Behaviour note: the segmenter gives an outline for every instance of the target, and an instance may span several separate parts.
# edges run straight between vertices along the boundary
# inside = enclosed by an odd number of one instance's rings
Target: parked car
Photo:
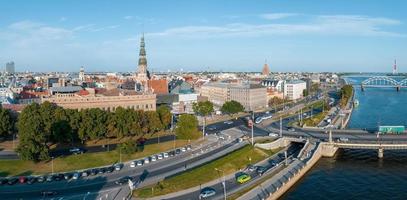
[[[19,182],[20,184],[24,184],[26,181],[26,177],[24,176],[20,176],[19,178]]]
[[[112,166],[106,168],[106,172],[111,173],[113,172],[115,168]]]
[[[137,162],[137,166],[142,166],[143,164],[143,160],[138,160]]]
[[[207,198],[215,195],[216,193],[215,189],[208,187],[204,188],[200,191],[199,199],[203,198]]]
[[[35,179],[37,179],[37,182],[41,183],[45,181],[45,177],[43,176],[39,176]]]
[[[8,183],[7,181],[8,185],[12,185],[16,184],[19,180],[18,178],[12,178],[8,179]]]
[[[144,157],[144,163],[147,164],[151,161],[150,160],[147,156],[145,159]]]
[[[123,164],[122,163],[118,163],[114,165],[114,167],[116,171],[120,171],[123,167]]]
[[[175,152],[176,156],[177,155],[181,153],[181,150],[180,149],[176,149]]]
[[[151,157],[151,161],[153,162],[157,161],[157,159],[155,155],[154,155],[152,156]]]
[[[131,169],[132,168],[136,167],[136,161],[132,161],[130,164]]]
[[[90,175],[94,176],[94,175],[98,174],[98,169],[91,169],[90,171]]]
[[[90,174],[86,171],[83,171],[81,174],[82,177],[86,177]]]
[[[99,174],[102,174],[106,172],[106,168],[99,168],[98,171]]]
[[[338,139],[342,142],[348,142],[349,140],[349,139],[345,137],[342,137]]]
[[[163,155],[164,158],[168,158],[169,156],[170,155],[166,152],[164,152]]]
[[[30,185],[36,182],[37,178],[36,180],[36,177],[30,176],[31,177],[27,177],[26,183]]]
[[[65,173],[64,175],[64,179],[67,180],[71,179],[73,175],[72,173]]]
[[[64,175],[62,174],[56,174],[55,176],[54,174],[54,179],[55,181],[59,181],[64,179]]]
[[[69,152],[76,155],[77,154],[83,154],[84,153],[84,149],[76,147],[72,147],[74,148],[69,149]]]
[[[158,154],[157,157],[158,160],[164,159],[163,158],[162,154]]]
[[[278,137],[280,136],[276,133],[269,133],[269,136],[272,137]]]
[[[81,174],[79,172],[75,172],[72,177],[73,180],[75,180],[79,179]]]
[[[192,146],[191,145],[187,145],[186,148],[187,150],[191,150],[192,148]]]
[[[249,171],[255,171],[256,169],[256,167],[254,165],[250,164],[249,164],[246,169]]]
[[[289,128],[288,131],[293,132],[297,131],[293,128]]]
[[[224,124],[228,124],[229,125],[233,124],[233,121],[224,121]]]
[[[176,156],[175,155],[175,151],[169,151],[168,153],[170,157]]]
[[[2,185],[7,184],[8,180],[5,178],[0,178],[0,185]]]
[[[184,147],[182,147],[181,150],[182,152],[186,152],[186,148]]]
[[[48,182],[52,182],[54,180],[54,176],[53,175],[50,175],[46,176],[46,181]]]

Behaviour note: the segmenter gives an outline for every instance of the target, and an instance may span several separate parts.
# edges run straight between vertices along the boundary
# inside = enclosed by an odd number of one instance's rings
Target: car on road
[[[131,180],[132,178],[128,176],[127,176],[120,178],[120,179],[115,181],[115,184],[120,185],[122,185],[128,183],[128,180]]]
[[[76,180],[80,178],[80,173],[79,172],[75,172],[72,177],[73,180]]]
[[[137,162],[137,166],[142,166],[143,164],[143,160],[138,160]]]
[[[258,166],[256,169],[256,171],[260,176],[266,172],[267,170],[267,168],[263,166]]]
[[[297,131],[293,128],[289,128],[288,131],[293,132]]]
[[[241,184],[248,182],[250,179],[251,181],[251,177],[250,175],[246,173],[241,172],[239,173],[238,173],[236,177],[236,181]]]
[[[163,155],[162,154],[158,154],[157,157],[158,161],[159,160],[163,159]]]
[[[87,177],[89,175],[88,171],[83,171],[81,174],[82,177]]]
[[[216,130],[216,127],[211,127],[213,126],[209,127],[208,128],[209,131],[213,131]]]
[[[187,150],[191,150],[192,148],[192,146],[191,145],[187,145],[186,148]]]
[[[72,147],[74,148],[69,149],[69,152],[76,155],[77,154],[83,154],[84,153],[84,149],[76,147]]]
[[[55,181],[59,181],[64,179],[64,175],[62,174],[56,174],[55,176],[54,174],[54,179]]]
[[[345,137],[343,137],[339,138],[339,141],[342,142],[348,142],[349,140],[349,139]]]
[[[183,146],[181,149],[182,152],[185,152],[186,150],[185,146],[184,148]]]
[[[268,136],[273,137],[278,137],[280,136],[276,133],[269,133]]]
[[[200,199],[203,198],[207,198],[215,195],[216,193],[215,189],[208,187],[204,188],[200,191],[199,199],[200,197]]]
[[[27,180],[25,176],[20,176],[19,179],[19,183],[22,184],[26,183],[26,179]]]
[[[104,174],[106,172],[106,168],[99,168],[98,171],[99,174]]]
[[[48,182],[52,182],[54,180],[54,176],[52,175],[48,175],[46,178],[47,183]]]
[[[36,180],[36,177],[30,176],[31,177],[27,177],[26,183],[30,185],[36,182],[37,178]]]
[[[45,177],[43,176],[38,176],[37,178],[37,182],[40,183],[44,182],[45,181]]]
[[[246,169],[249,171],[255,171],[256,169],[256,167],[254,165],[250,164],[249,164]]]
[[[263,117],[258,117],[255,119],[255,123],[258,124],[262,122],[263,121]]]
[[[8,180],[5,178],[0,178],[0,185],[2,185],[7,184]]]
[[[132,161],[130,164],[131,169],[132,168],[136,167],[136,161]]]
[[[233,121],[227,120],[229,121],[224,121],[224,124],[228,124],[229,125],[233,124]]]
[[[176,156],[177,155],[181,153],[181,150],[180,149],[176,149],[175,152]]]
[[[106,168],[106,171],[107,173],[111,173],[115,170],[114,166],[110,166]]]
[[[154,155],[150,157],[152,159],[149,159],[153,162],[157,161],[157,157]]]
[[[73,174],[71,173],[65,173],[64,175],[64,179],[67,180],[71,179],[73,176]]]
[[[145,159],[144,157],[144,163],[147,164],[151,161],[150,160],[147,156]]]
[[[164,152],[163,155],[164,158],[168,158],[169,156],[170,155],[166,152]]]
[[[57,195],[58,193],[55,191],[41,191],[40,195],[41,193],[41,196],[45,197]]]
[[[90,175],[94,176],[94,175],[98,174],[98,169],[91,169],[90,171]]]
[[[114,165],[114,167],[116,171],[120,171],[123,167],[123,164],[122,163],[118,163]]]
[[[12,185],[16,184],[19,180],[18,178],[12,178],[8,179],[8,183],[7,181],[8,185]]]

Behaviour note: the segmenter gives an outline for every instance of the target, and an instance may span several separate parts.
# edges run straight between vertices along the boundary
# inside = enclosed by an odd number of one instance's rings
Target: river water
[[[383,199],[407,199],[407,151],[384,151],[384,159],[377,159],[377,151],[367,150],[339,150],[337,154],[331,158],[323,158],[293,187],[281,198],[290,200],[305,199],[315,200],[322,199],[337,200],[348,199],[364,199],[368,200]],[[365,92],[361,92],[360,88],[355,85],[356,97],[361,104],[354,110],[348,126],[351,128],[377,128],[378,125],[402,125],[407,126],[407,88],[404,88],[398,93],[395,88],[389,89],[366,88]],[[346,79],[351,83],[358,83],[367,78],[355,77],[350,77]]]

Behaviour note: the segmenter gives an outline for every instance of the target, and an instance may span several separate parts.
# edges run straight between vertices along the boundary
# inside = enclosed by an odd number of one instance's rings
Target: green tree
[[[222,113],[228,114],[228,115],[232,116],[237,113],[245,111],[244,110],[244,106],[238,102],[233,100],[232,101],[228,101],[223,104],[221,108]]]
[[[158,113],[154,111],[148,111],[144,112],[145,116],[147,120],[146,119],[146,124],[145,124],[148,128],[148,132],[150,133],[154,133],[163,128],[163,126],[160,120]]]
[[[2,108],[0,103],[0,137],[5,137],[12,133],[15,123],[14,117],[13,117],[11,112],[7,109]]]
[[[17,123],[19,134],[19,144],[17,150],[23,160],[30,160],[37,161],[50,159],[48,153],[49,149],[47,145],[47,136],[45,135],[46,129],[46,125],[42,116],[42,111],[40,105],[34,103],[26,107],[25,107],[19,116],[18,125]]]
[[[67,142],[72,141],[72,129],[69,122],[69,118],[66,113],[66,110],[60,107],[57,107],[54,111],[54,121],[52,124],[52,141],[54,142],[63,143]]]
[[[158,107],[156,111],[157,112],[160,119],[161,123],[163,126],[163,128],[168,128],[171,122],[172,115],[170,109],[166,106],[162,105]]]
[[[196,117],[196,116],[189,114],[183,114],[179,116],[179,117],[175,131],[178,139],[196,139],[200,137],[200,135],[198,129],[198,121]]]
[[[136,152],[137,150],[135,141],[131,140],[129,140],[125,142],[118,145],[118,151],[121,151],[121,153],[126,154],[132,154]]]
[[[204,101],[202,102],[194,103],[193,105],[193,109],[196,114],[202,117],[203,117],[203,135],[205,135],[205,131],[206,117],[214,111],[213,104],[212,102],[208,101]]]
[[[86,109],[81,111],[81,121],[80,126],[78,132],[79,137],[83,142],[88,139],[94,140],[104,138],[106,135],[107,130],[106,128],[107,120],[108,116],[106,112],[98,108],[92,108],[90,109]]]
[[[40,111],[41,122],[43,123],[44,127],[44,133],[46,137],[47,141],[53,141],[52,130],[52,126],[55,121],[54,116],[54,114],[56,107],[55,105],[47,101],[40,105]]]
[[[309,95],[308,91],[309,90],[305,89],[303,91],[303,97],[305,97]]]

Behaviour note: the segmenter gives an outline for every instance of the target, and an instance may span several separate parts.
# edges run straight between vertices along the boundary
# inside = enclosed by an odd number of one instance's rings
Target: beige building
[[[244,106],[247,111],[263,109],[267,107],[267,89],[261,85],[255,84],[241,84],[219,83],[209,83],[202,86],[201,91],[201,95],[207,97],[209,101],[213,102],[216,106],[222,106],[226,101],[230,101],[232,100],[236,101],[240,103]]]
[[[135,92],[128,93],[120,92],[117,94],[113,94],[117,92],[112,92],[104,94],[97,94],[93,91],[84,90],[77,93],[59,94],[50,95],[41,97],[41,103],[48,101],[64,108],[72,109],[76,109],[99,108],[103,110],[110,111],[114,111],[118,107],[129,108],[137,110],[153,111],[156,110],[156,94],[134,94]]]
[[[303,92],[306,88],[306,82],[305,82],[301,80],[289,80],[291,81],[287,81],[284,85],[284,95],[287,99],[291,100],[295,100],[299,99],[303,97]]]

